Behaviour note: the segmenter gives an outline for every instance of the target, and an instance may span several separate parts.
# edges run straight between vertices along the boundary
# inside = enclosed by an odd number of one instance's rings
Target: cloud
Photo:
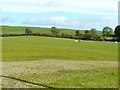
[[[10,18],[5,18],[1,21],[7,24],[13,24],[13,23],[14,22],[10,23],[13,19],[15,21],[14,24],[23,24],[29,25],[48,26],[53,26],[55,22],[56,27],[57,26],[62,27],[75,28],[79,28],[88,29],[94,27],[100,29],[104,27],[102,26],[109,25],[113,27],[117,24],[118,8],[118,2],[119,0],[79,0],[2,0],[0,2],[2,9],[2,13]],[[13,13],[14,15],[10,14]],[[11,17],[12,20],[10,20]],[[22,15],[24,16],[21,16]],[[83,16],[84,15],[86,16]],[[120,20],[119,21],[120,23]]]
[[[117,11],[117,6],[118,0],[103,0],[105,1],[99,0],[56,0],[58,1],[54,0],[2,0],[1,4],[2,8],[2,11],[5,12],[23,13],[43,13],[59,11],[64,12],[82,13],[89,14],[96,14],[105,15],[103,14],[112,15],[116,15]]]
[[[92,28],[96,28],[100,30],[104,29],[103,28],[103,27],[108,26],[112,27],[114,29],[117,24],[117,16],[112,17],[114,16],[97,16],[99,17],[91,18],[85,18],[80,20],[82,21],[81,24],[82,26],[83,24],[84,28],[90,28],[88,29]]]
[[[30,18],[24,21],[23,23],[26,24],[31,24],[40,25],[43,24],[41,25],[48,24],[46,25],[51,24],[52,24],[56,22],[60,22],[61,23],[65,22],[65,21],[67,18],[63,16],[55,16],[57,17],[44,18],[40,19],[42,18],[38,19],[40,18]]]
[[[55,17],[51,17],[39,19],[40,18],[30,18],[24,21],[22,24],[28,25],[41,26],[49,27],[54,26],[54,23],[56,27],[66,28],[79,29],[88,29],[95,28],[101,30],[104,28],[102,27],[109,26],[113,28],[116,26],[117,22],[117,19],[116,21],[114,20],[118,17],[114,16],[115,17],[111,16],[103,16],[105,17],[100,16],[95,18],[89,18],[91,17],[79,19],[75,20],[73,20],[67,17],[63,16],[57,16]]]
[[[55,16],[57,17],[52,17],[51,20],[54,21],[63,22],[67,20],[68,19],[64,16]]]
[[[75,20],[71,20],[64,16],[55,16],[57,17],[44,18],[40,19],[36,18],[30,18],[26,20],[23,22],[22,23],[22,24],[31,25],[44,26],[53,26],[56,25],[54,26],[65,28],[66,27],[71,28],[75,28],[75,25],[76,27],[79,23],[79,21]]]

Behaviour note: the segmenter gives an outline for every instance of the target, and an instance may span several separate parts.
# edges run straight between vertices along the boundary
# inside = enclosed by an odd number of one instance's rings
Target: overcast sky
[[[88,29],[95,28],[102,31],[103,27],[108,26],[112,27],[114,29],[117,24],[118,26],[118,1],[120,0],[3,0],[1,1],[0,2],[1,10],[2,14],[0,14],[0,15],[2,22],[0,22],[1,25],[16,25],[27,26],[27,25],[31,26],[50,27],[56,25],[54,26],[64,28],[83,29]]]

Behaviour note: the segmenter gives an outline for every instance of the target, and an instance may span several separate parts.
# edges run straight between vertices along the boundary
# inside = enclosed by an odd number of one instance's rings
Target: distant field
[[[3,43],[1,44],[3,45],[2,49],[3,57],[3,61],[11,61],[28,60],[33,60],[48,59],[52,59],[69,60],[90,60],[105,61],[103,60],[112,61],[117,61],[118,59],[118,44],[116,44],[112,42],[106,42],[88,41],[84,41],[77,43],[74,42],[74,40],[68,39],[49,38],[43,37],[31,37],[28,36],[24,37],[3,37],[2,40]]]
[[[35,33],[50,33],[51,32],[51,28],[47,28],[35,27],[31,27],[17,26],[2,26],[2,33],[6,34],[10,33],[15,34],[24,34],[25,32],[25,28],[29,28]],[[61,31],[61,33],[69,34],[73,34],[74,35],[75,34],[75,30],[69,29],[60,29]],[[84,30],[80,30],[80,33],[84,34],[85,33]],[[102,35],[102,32],[100,31],[97,32],[98,35]]]

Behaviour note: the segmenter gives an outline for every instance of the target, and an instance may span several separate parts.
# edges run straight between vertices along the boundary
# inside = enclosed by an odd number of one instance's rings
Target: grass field
[[[67,60],[38,60],[36,61],[27,61],[9,62],[3,62],[3,75],[7,76],[5,77],[3,77],[3,87],[14,88],[51,88],[49,87],[57,88],[117,88],[118,86],[118,63],[115,61],[83,61]],[[27,82],[28,81],[30,82]]]
[[[118,88],[118,61],[117,63],[118,57],[118,44],[111,42],[88,41],[84,41],[76,43],[71,39],[62,39],[54,38],[42,37],[28,36],[24,36],[22,37],[3,37],[2,40],[2,48],[3,68],[2,76],[3,74],[2,81],[3,79],[2,86],[4,88]]]
[[[21,26],[2,26],[2,33],[7,34],[11,33],[14,34],[24,34],[25,33],[25,29],[28,28],[29,28],[35,33],[50,33],[51,32],[51,28],[47,28],[35,27],[29,27],[23,26],[25,27]],[[60,28],[61,33],[70,34],[74,35],[75,34],[75,30],[69,29],[64,29]],[[102,35],[102,32],[101,31],[97,31],[97,35]],[[80,30],[80,33],[84,34],[85,33],[84,30]]]
[[[3,61],[11,61],[28,60],[33,60],[48,59],[73,60],[90,60],[105,61],[103,60],[112,61],[117,61],[118,59],[118,44],[113,43],[109,42],[104,42],[88,41],[84,41],[77,43],[74,42],[74,40],[68,39],[59,39],[55,38],[37,37],[31,37],[27,36],[29,37],[4,37],[2,40],[3,44]]]

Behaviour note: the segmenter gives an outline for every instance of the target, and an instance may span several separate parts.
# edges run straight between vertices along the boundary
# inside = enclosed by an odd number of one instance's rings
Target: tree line
[[[30,28],[26,28],[25,30],[25,34],[2,34],[3,37],[10,36],[29,36],[27,35],[31,36],[29,35],[34,36],[41,36],[52,37],[63,38],[78,39],[85,40],[89,40],[104,41],[120,41],[120,25],[118,25],[115,29],[113,33],[113,29],[109,27],[108,26],[103,28],[102,35],[102,36],[97,34],[97,30],[94,28],[93,28],[90,30],[85,30],[85,33],[83,34],[79,31],[81,30],[75,30],[75,34],[74,35],[72,34],[61,33],[61,30],[55,27],[53,27],[51,28],[51,32],[49,33],[33,33],[33,32]],[[112,37],[112,39],[106,39],[106,37]]]

